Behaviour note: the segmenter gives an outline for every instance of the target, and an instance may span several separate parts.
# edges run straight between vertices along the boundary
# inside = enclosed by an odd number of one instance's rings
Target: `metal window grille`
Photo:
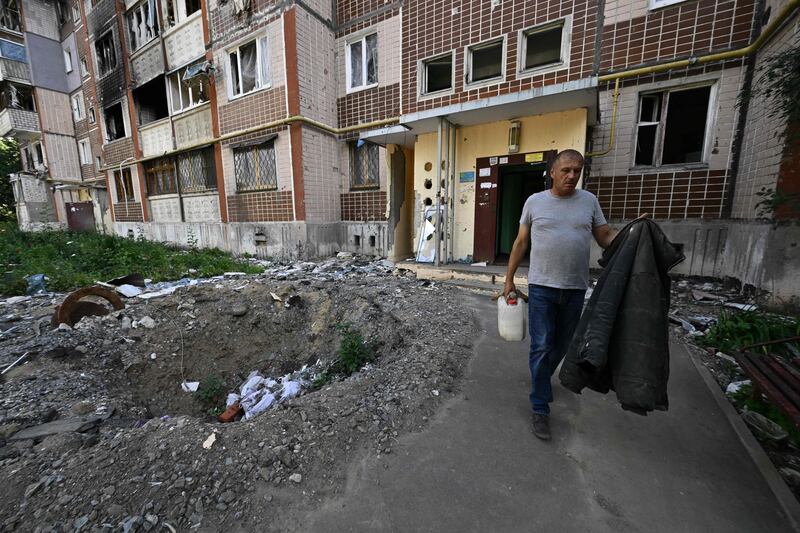
[[[351,144],[351,188],[373,188],[380,186],[379,157],[379,146],[374,144],[365,143],[360,146],[357,144]]]
[[[177,192],[175,176],[175,166],[172,158],[163,158],[149,162],[145,164],[145,172],[148,195],[153,196],[164,194],[172,194]]]
[[[277,174],[274,141],[269,141],[261,144],[234,149],[234,166],[237,191],[273,190],[277,189]]]
[[[180,186],[181,192],[201,192],[216,189],[216,170],[214,156],[212,147],[209,147],[179,155],[177,158],[178,179],[180,180]]]

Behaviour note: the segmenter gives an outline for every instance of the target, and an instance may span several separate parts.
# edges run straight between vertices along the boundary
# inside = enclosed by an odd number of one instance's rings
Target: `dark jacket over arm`
[[[623,228],[603,255],[600,262],[604,269],[582,316],[565,358],[559,377],[565,387],[579,394],[585,386],[602,393],[614,390],[623,408],[643,414],[654,409],[667,410],[667,385],[669,370],[668,329],[668,312],[670,296],[670,279],[667,273],[674,266],[683,260],[682,245],[671,243],[655,222],[648,220],[636,220]]]

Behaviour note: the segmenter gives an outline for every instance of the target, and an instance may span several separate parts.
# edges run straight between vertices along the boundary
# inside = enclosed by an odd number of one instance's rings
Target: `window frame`
[[[126,112],[126,101],[123,99],[112,103],[102,109],[103,121],[102,120],[104,145],[119,141],[124,139],[130,137],[131,133]],[[120,104],[123,125],[124,135],[114,139],[110,139],[109,136],[106,110]]]
[[[350,172],[349,187],[351,191],[378,190],[381,185],[380,181],[381,177],[380,167],[381,163],[380,146],[377,144],[365,141],[360,148],[357,141],[349,143],[349,160]],[[358,171],[363,165],[358,165],[358,160],[361,156],[357,155],[358,149],[365,148],[367,160],[366,162],[367,174],[369,174],[369,151],[374,148],[377,160],[377,174],[374,181],[369,180],[370,176],[366,176],[365,184],[357,184],[355,178]]]
[[[78,142],[79,159],[80,165],[92,165],[92,153],[90,144],[89,139],[79,139]]]
[[[177,165],[174,157],[164,157],[145,162],[143,165],[145,180],[145,188],[148,198],[172,194],[177,194]],[[169,186],[165,188],[161,187],[165,182],[163,178],[169,170],[168,183]]]
[[[437,54],[418,60],[417,71],[418,99],[422,100],[455,94],[455,49],[448,52]],[[450,56],[451,70],[451,84],[449,88],[430,92],[425,91],[427,83],[427,64],[433,61],[447,57]]]
[[[464,47],[464,89],[470,89],[498,84],[504,82],[506,78],[507,37],[504,33],[503,35],[490,38],[480,42],[468,45]],[[477,81],[472,81],[472,53],[474,49],[486,48],[499,42],[501,43],[501,57],[500,62],[501,72],[499,76]]]
[[[112,172],[112,176],[115,186],[115,190],[117,199],[117,203],[135,203],[136,199],[135,188],[133,182],[133,177],[131,167],[124,167],[120,169],[114,169]],[[129,189],[125,184],[121,187],[121,179],[131,182]],[[121,199],[120,192],[124,193],[125,197]]]
[[[268,89],[272,87],[272,67],[269,56],[270,50],[269,37],[265,32],[254,37],[250,36],[245,40],[235,45],[225,49],[227,66],[226,70],[228,99],[233,100],[244,97],[262,90]],[[256,42],[256,83],[253,89],[247,92],[234,93],[233,67],[231,61],[231,55],[236,52],[238,76],[241,84],[241,57],[239,49]],[[265,60],[262,60],[262,54],[266,54]],[[266,67],[266,72],[261,71]],[[262,51],[265,47],[266,51]]]
[[[151,0],[142,0],[125,13],[125,26],[130,44],[131,48],[130,53],[132,54],[141,49],[154,40],[161,34],[162,26],[158,7],[159,3],[157,0],[153,1],[151,6]],[[140,42],[134,42],[134,33],[132,30],[131,22],[137,11],[142,11],[141,15],[144,17],[144,6],[155,7],[155,14],[154,12],[155,27],[154,34],[147,40]]]
[[[96,112],[94,106],[89,106],[87,110],[87,118],[89,123],[91,124],[95,124],[96,122]]]
[[[0,42],[6,42],[18,47],[22,50],[24,56],[23,60],[6,56],[2,53],[2,49],[0,49],[0,57],[12,61],[21,62],[27,64],[28,60],[27,55],[27,50],[24,44],[19,43],[8,39],[1,39],[0,37]]]
[[[186,0],[158,0],[161,7],[160,11],[163,13],[166,20],[161,21],[164,29],[166,31],[180,26],[187,21],[199,15],[197,14],[203,12],[198,0],[198,8],[193,12],[187,15],[186,4]],[[173,6],[174,20],[170,21],[168,13],[170,12],[170,2]]]
[[[62,49],[63,56],[65,69],[65,72],[69,74],[74,71],[74,64],[72,51],[70,47],[67,47]]]
[[[277,137],[242,146],[233,147],[231,151],[234,163],[234,184],[236,193],[245,193],[271,191],[275,191],[279,190],[279,178],[278,165],[279,163],[277,145]],[[256,151],[260,146],[271,145],[272,150],[273,166],[275,172],[274,181],[274,185],[269,184],[270,179],[267,175],[267,185],[263,186],[255,186],[251,187],[240,183],[239,174],[239,167],[237,164],[237,152],[248,151]]]
[[[648,0],[648,11],[652,11],[656,10],[673,5],[686,2],[689,0]]]
[[[73,118],[75,122],[81,121],[86,118],[86,113],[84,104],[83,99],[83,92],[79,92],[70,96],[70,102]]]
[[[174,108],[174,103],[172,85],[172,80],[173,76],[177,76],[179,93],[181,98],[181,104],[183,104],[184,88],[188,90],[191,102],[192,86],[184,86],[183,76],[190,65],[191,67],[195,62],[166,75],[165,83],[168,95],[169,116],[175,116],[209,103],[211,98],[206,93],[206,100],[191,104],[176,111]],[[210,82],[207,77],[200,75],[205,79],[204,83],[206,87],[206,91],[208,91]]]
[[[716,111],[719,86],[719,80],[715,78],[682,85],[660,86],[638,91],[632,142],[631,170],[662,168],[670,169],[693,168],[706,168],[709,164],[711,144],[716,117]],[[667,115],[669,110],[669,94],[705,87],[709,87],[708,107],[706,113],[703,142],[700,161],[695,162],[662,164]],[[654,145],[653,163],[649,165],[636,163],[639,138],[639,125],[648,125],[651,121],[644,124],[640,121],[642,105],[642,96],[661,94],[661,107]]]
[[[81,23],[81,19],[80,10],[79,4],[76,2],[71,5],[71,9],[72,17],[73,21],[76,25]]]
[[[524,28],[518,31],[517,38],[518,48],[517,61],[517,78],[529,77],[566,69],[570,66],[570,58],[572,35],[572,15],[567,15],[558,19],[535,25]],[[560,25],[562,29],[560,55],[560,61],[548,64],[530,68],[526,68],[525,64],[527,52],[527,37],[532,34],[543,32],[551,29]]]
[[[98,79],[100,79],[110,74],[116,70],[119,65],[119,59],[116,48],[115,32],[113,28],[112,28],[95,40],[92,47],[95,58],[96,71]],[[110,38],[112,51],[114,56],[114,65],[104,71],[101,67],[101,59],[98,47],[101,41],[107,37]]]
[[[372,83],[367,83],[368,72],[366,59],[367,57],[367,38],[374,35],[376,39],[375,49],[377,57],[379,58],[378,32],[376,28],[372,28],[363,32],[359,32],[356,37],[351,37],[346,41],[345,48],[345,71],[346,93],[348,94],[370,89],[378,86],[380,81],[379,76],[378,62],[376,59],[375,68],[375,77],[376,81]],[[362,84],[355,87],[352,84],[352,61],[351,63],[352,46],[357,43],[361,43],[362,50],[361,54],[362,58]]]
[[[20,8],[21,0],[14,0],[15,7],[0,6],[0,13],[6,10],[11,12],[16,15],[16,27],[1,25],[0,26],[4,31],[10,32],[22,35],[22,22],[20,12]]]

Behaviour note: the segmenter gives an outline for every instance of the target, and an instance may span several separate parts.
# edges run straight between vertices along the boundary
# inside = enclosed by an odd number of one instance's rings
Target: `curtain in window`
[[[362,71],[363,67],[362,58],[362,42],[358,41],[350,45],[351,76],[351,87],[358,87],[363,85],[363,80]]]
[[[239,49],[240,59],[242,93],[250,92],[256,88],[257,62],[257,52],[256,41],[243,46]]]
[[[378,55],[377,46],[377,34],[368,35],[365,40],[366,44],[367,79],[367,84],[372,84],[377,83],[377,53]]]
[[[266,36],[259,39],[259,47],[260,55],[259,59],[260,71],[260,87],[266,87],[270,82],[270,78],[268,44],[268,40]]]

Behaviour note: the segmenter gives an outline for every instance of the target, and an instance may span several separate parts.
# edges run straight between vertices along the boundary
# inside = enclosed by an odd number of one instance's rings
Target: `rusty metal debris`
[[[110,311],[106,306],[89,300],[83,300],[83,298],[91,296],[98,297],[108,301],[115,310],[123,310],[125,306],[119,296],[110,290],[97,286],[88,286],[72,292],[65,298],[61,305],[56,307],[56,311],[52,320],[52,325],[56,327],[63,323],[72,327],[81,319],[86,316],[100,316],[107,315]]]

